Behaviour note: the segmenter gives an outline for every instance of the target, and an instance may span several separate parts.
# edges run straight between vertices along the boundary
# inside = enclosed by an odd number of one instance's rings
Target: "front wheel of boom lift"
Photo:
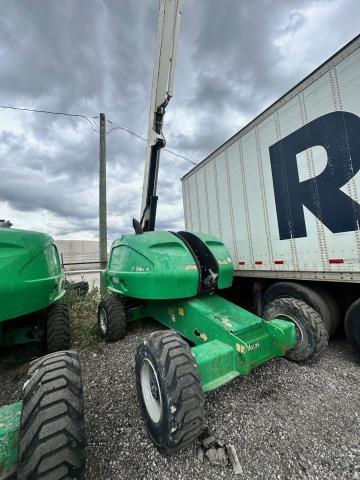
[[[115,342],[125,337],[126,333],[126,319],[127,321],[126,309],[123,302],[120,298],[113,296],[113,297],[100,301],[98,308],[98,322],[101,336],[108,342]]]
[[[277,319],[290,321],[296,325],[297,344],[286,354],[286,358],[293,361],[307,363],[312,363],[318,359],[327,348],[329,335],[324,322],[319,314],[310,306],[301,300],[290,297],[286,298],[278,298],[268,303],[265,307],[263,313],[263,318],[267,321]]]
[[[144,419],[148,434],[161,454],[169,454],[182,448],[194,441],[202,431],[204,416],[204,396],[195,359],[186,341],[174,331],[165,330],[152,333],[137,350],[135,362],[137,392],[141,413]]]

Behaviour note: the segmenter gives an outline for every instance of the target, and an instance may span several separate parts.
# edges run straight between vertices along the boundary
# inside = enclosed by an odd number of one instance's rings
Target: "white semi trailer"
[[[234,290],[240,301],[250,296],[238,294],[240,289],[253,291],[253,308],[266,318],[283,316],[294,320],[309,307],[318,311],[332,335],[346,314],[345,330],[355,349],[360,349],[360,264],[360,38],[358,36],[185,175],[182,180],[185,223],[187,231],[208,232],[223,239],[231,253],[236,272]]]

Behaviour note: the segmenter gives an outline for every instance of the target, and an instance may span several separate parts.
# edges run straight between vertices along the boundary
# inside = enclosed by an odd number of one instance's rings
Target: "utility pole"
[[[100,127],[99,170],[99,253],[100,269],[106,269],[107,265],[107,211],[106,188],[106,137],[105,114],[100,112]],[[101,279],[101,292],[104,293],[105,288]]]

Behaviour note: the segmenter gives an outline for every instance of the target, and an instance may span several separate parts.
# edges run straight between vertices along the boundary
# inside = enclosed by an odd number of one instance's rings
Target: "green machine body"
[[[249,374],[252,369],[274,358],[285,355],[296,345],[295,324],[279,318],[268,322],[222,297],[219,292],[232,286],[234,272],[230,254],[222,241],[208,234],[187,232],[144,231],[137,227],[137,233],[123,236],[112,244],[107,270],[104,274],[105,284],[114,295],[100,301],[98,308],[98,318],[101,335],[108,341],[116,341],[124,338],[128,324],[153,317],[168,329],[151,333],[138,348],[135,360],[136,381],[139,403],[150,437],[160,450],[167,453],[175,451],[191,441],[200,433],[203,420],[202,402],[204,393],[218,388],[239,376]],[[167,410],[174,398],[178,399],[176,406],[172,405],[171,410]],[[180,411],[178,420],[173,414]],[[185,417],[190,419],[188,423],[182,421]],[[196,418],[196,425],[192,423],[192,418]]]
[[[65,278],[57,248],[52,237],[46,234],[37,232],[7,228],[0,228],[0,345],[9,345],[19,343],[25,343],[39,339],[44,334],[35,326],[40,323],[35,316],[57,302],[65,294]],[[68,328],[68,317],[60,326]]]
[[[106,285],[112,292],[135,298],[146,300],[163,300],[193,297],[200,293],[231,287],[233,276],[233,265],[229,254],[223,242],[208,234],[191,234],[187,232],[172,232],[156,231],[146,232],[140,235],[132,234],[123,236],[112,244],[107,270],[104,275]]]

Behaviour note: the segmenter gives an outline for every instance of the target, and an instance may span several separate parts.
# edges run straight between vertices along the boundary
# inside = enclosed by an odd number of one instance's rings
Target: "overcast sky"
[[[164,130],[168,148],[199,162],[270,104],[359,33],[360,0],[184,0],[174,93],[166,114]],[[157,24],[158,0],[0,0],[0,104],[84,114],[93,117],[104,111],[108,120],[146,136]],[[13,111],[0,109],[0,218],[11,219],[16,227],[45,231],[58,238],[97,239],[98,217],[98,135],[85,119]],[[131,230],[131,220],[139,215],[146,143],[120,130],[107,135],[108,179],[108,226],[110,239]],[[159,179],[158,228],[174,229],[183,227],[183,215],[180,177],[192,167],[188,162],[162,151]]]

